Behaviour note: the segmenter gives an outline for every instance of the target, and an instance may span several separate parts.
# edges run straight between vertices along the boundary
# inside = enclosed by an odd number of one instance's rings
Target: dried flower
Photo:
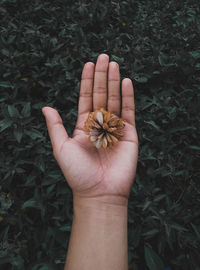
[[[117,143],[118,141],[123,135],[122,129],[123,129],[125,125],[123,119],[120,118],[114,114],[111,113],[102,108],[99,110],[97,110],[93,112],[89,113],[88,118],[85,123],[84,126],[84,130],[89,136],[89,141],[93,143],[96,147],[97,148],[103,147],[104,149],[113,145]]]

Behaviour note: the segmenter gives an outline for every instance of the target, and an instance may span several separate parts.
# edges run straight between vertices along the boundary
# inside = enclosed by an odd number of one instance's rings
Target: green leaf
[[[170,135],[172,133],[176,133],[178,131],[192,130],[196,130],[196,127],[192,126],[187,126],[183,127],[178,127],[170,129],[169,131]]]
[[[24,117],[29,117],[30,115],[30,111],[31,105],[30,107],[30,102],[29,102],[25,103],[25,104],[21,112]]]
[[[144,250],[145,256],[146,265],[148,266],[149,270],[163,270],[164,268],[164,264],[160,257],[158,256],[156,252],[152,249],[146,246],[144,246]]]
[[[141,236],[141,226],[138,226],[134,227],[134,229],[130,230],[129,231],[129,239],[128,237],[129,245],[130,243],[133,247],[134,248],[138,247],[140,242]]]
[[[8,120],[4,119],[0,121],[0,132],[4,131],[6,129],[11,126],[13,122],[10,120]]]
[[[164,198],[166,198],[166,194],[160,194],[158,195],[154,198],[154,202],[158,202]]]
[[[118,64],[122,64],[124,62],[124,58],[121,58],[115,55],[111,55],[112,62],[113,61],[114,61],[118,63]]]
[[[144,211],[145,210],[150,206],[152,202],[148,200],[145,201],[142,211],[143,210]]]
[[[59,230],[64,231],[71,232],[71,225],[69,224],[65,225],[63,225],[63,226],[59,228]]]
[[[51,178],[56,180],[61,178],[62,176],[61,171],[59,170],[55,170],[53,171],[48,171],[48,178]]]
[[[65,76],[66,80],[71,80],[72,79],[72,75],[71,72],[66,71]]]
[[[45,164],[43,156],[40,156],[36,158],[35,166],[36,165],[44,174],[45,170]],[[50,184],[53,184],[55,181],[55,179],[54,182],[52,180],[53,183]]]
[[[0,102],[2,102],[8,99],[8,96],[0,98]]]
[[[43,134],[39,131],[33,128],[29,130],[25,130],[24,133],[30,137],[30,138],[34,140],[38,138],[43,138]]]
[[[26,208],[31,208],[29,207],[36,208],[41,208],[41,204],[37,201],[36,200],[35,198],[32,198],[30,199],[25,202],[24,203],[21,208],[23,209]]]
[[[16,118],[20,117],[20,115],[18,109],[13,105],[8,105],[8,112],[11,117],[16,117]]]
[[[14,132],[14,137],[15,137],[18,143],[20,143],[23,135],[23,130],[21,126],[18,126],[18,127],[14,129],[13,134]]]
[[[150,121],[144,121],[144,122],[149,124],[155,128],[157,130],[161,132],[162,132],[162,131],[158,125],[152,120],[148,120]]]
[[[47,194],[50,194],[53,190],[55,188],[56,184],[54,184],[50,185],[47,189]]]
[[[57,179],[46,178],[45,177],[43,182],[42,180],[42,186],[48,186],[54,184],[61,181],[59,180],[62,178],[58,177]],[[43,168],[42,168],[43,170],[45,169]]]
[[[198,229],[197,226],[195,226],[192,222],[191,225],[193,229],[194,230],[196,235],[200,242],[200,225]]]
[[[5,48],[1,49],[1,51],[0,52],[4,55],[8,57],[9,57],[9,50],[7,49],[3,49]]]
[[[133,78],[134,80],[140,83],[145,83],[149,80],[148,79],[147,77],[140,74],[136,74]]]
[[[25,188],[27,186],[34,186],[35,185],[35,181],[37,177],[36,173],[34,172],[36,171],[32,171],[28,176],[27,174],[25,185],[24,183]]]
[[[50,227],[48,227],[48,231],[53,238],[55,238],[56,241],[64,248],[66,247],[66,243],[65,238],[66,233],[65,233],[61,231],[56,228]]]
[[[191,54],[193,58],[198,59],[200,58],[200,50],[196,50],[198,51],[192,51]]]
[[[12,86],[10,82],[6,81],[2,82],[0,82],[0,87],[9,88],[13,87]]]
[[[48,263],[38,263],[36,264],[29,269],[34,270],[55,270],[55,268],[53,268],[53,266]]]
[[[167,67],[176,66],[176,64],[173,59],[173,58],[161,52],[160,53],[159,57],[158,55],[158,60],[161,66]]]
[[[195,64],[196,69],[199,70],[200,68],[200,63],[196,63],[198,64]]]
[[[155,228],[156,229],[153,229],[144,233],[143,232],[143,236],[153,237],[154,236],[158,233],[159,233],[159,230]]]
[[[200,146],[194,145],[189,145],[188,148],[191,148],[189,149],[200,151]]]
[[[187,231],[189,230],[180,225],[176,223],[172,223],[174,224],[170,224],[171,228],[173,228],[178,231],[183,232]]]
[[[20,257],[22,256],[14,256],[16,257],[11,257],[10,262],[14,268],[12,268],[18,270],[22,270],[26,269],[24,267],[24,260]]]

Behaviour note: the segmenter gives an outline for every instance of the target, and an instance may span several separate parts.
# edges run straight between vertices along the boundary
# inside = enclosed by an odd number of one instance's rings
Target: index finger
[[[78,118],[76,124],[76,128],[74,132],[75,135],[76,129],[82,129],[83,124],[87,117],[89,112],[91,112],[93,109],[93,89],[94,71],[94,67],[95,67],[94,63],[90,62],[87,62],[84,67],[82,73],[80,89],[79,101],[78,108]]]
[[[82,73],[80,89],[79,101],[78,110],[78,115],[81,115],[89,112],[92,111],[92,107],[93,91],[93,87],[94,71],[94,67],[95,67],[94,63],[90,62],[87,62],[84,66]]]

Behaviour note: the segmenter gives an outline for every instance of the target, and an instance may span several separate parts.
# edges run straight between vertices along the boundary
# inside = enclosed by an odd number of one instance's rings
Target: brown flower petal
[[[98,121],[100,125],[103,125],[103,116],[102,112],[98,111],[96,114],[97,121]]]
[[[100,133],[100,136],[99,134],[98,139],[101,139],[99,140],[103,139],[104,133]]]
[[[105,135],[103,138],[102,145],[104,149],[107,147],[108,143]]]
[[[98,139],[95,144],[97,146],[95,147],[99,149],[100,148],[102,144],[102,140],[100,139]]]
[[[112,144],[112,137],[111,139],[110,134],[107,133],[106,136],[106,138],[109,144]]]
[[[98,136],[99,132],[97,129],[93,129],[95,130],[90,130],[92,131],[88,132],[89,135],[94,136]]]
[[[110,127],[109,129],[108,127],[108,132],[112,133],[113,132],[117,130],[117,127]]]
[[[114,145],[117,141],[118,143],[118,140],[114,135],[110,134],[109,134],[112,140],[112,141]]]
[[[91,121],[90,119],[91,127],[93,128],[97,128],[97,129],[101,128],[101,127],[98,122],[97,122],[92,119]]]
[[[98,138],[97,136],[90,136],[90,140],[91,142],[95,142]]]
[[[110,112],[107,112],[104,117],[104,120],[106,123],[110,120],[111,114]]]

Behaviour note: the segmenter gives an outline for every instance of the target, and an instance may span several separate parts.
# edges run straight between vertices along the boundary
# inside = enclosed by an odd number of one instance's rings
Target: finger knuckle
[[[92,93],[90,91],[86,91],[81,93],[80,92],[80,97],[86,98],[90,97],[88,98],[92,97]]]
[[[103,94],[106,93],[107,89],[105,86],[95,86],[94,89],[94,93],[98,94],[103,93]]]
[[[109,100],[112,101],[116,101],[120,100],[120,96],[118,95],[111,94],[113,95],[109,95]]]
[[[135,111],[134,106],[130,105],[124,105],[123,108],[124,111],[130,111],[134,112]]]

